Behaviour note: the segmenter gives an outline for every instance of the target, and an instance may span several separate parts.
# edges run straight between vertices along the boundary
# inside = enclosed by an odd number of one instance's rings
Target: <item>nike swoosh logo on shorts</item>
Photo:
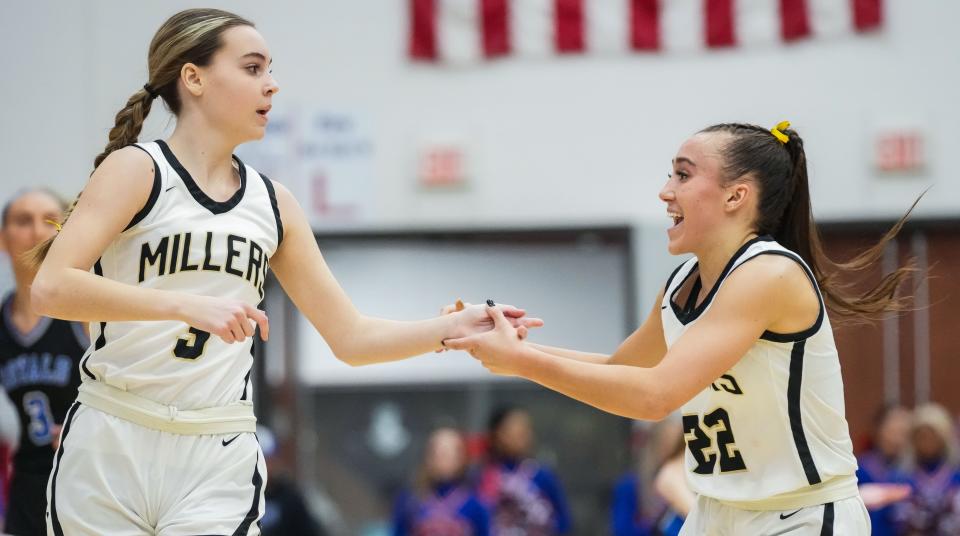
[[[784,515],[782,512],[779,517],[780,517],[781,520],[784,520],[794,515],[803,509],[799,509],[789,514]]]
[[[240,434],[238,434],[232,438],[228,440],[222,440],[222,444],[224,447],[227,446],[239,437]]]

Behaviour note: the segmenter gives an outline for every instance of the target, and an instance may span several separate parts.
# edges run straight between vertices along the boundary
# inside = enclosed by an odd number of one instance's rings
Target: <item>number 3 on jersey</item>
[[[695,414],[683,416],[682,421],[685,440],[696,465],[692,470],[698,474],[713,474],[718,458],[721,473],[745,470],[746,466],[741,454],[736,447],[733,433],[731,429],[728,412],[722,408],[717,408],[712,412],[704,415],[703,424],[707,430],[715,429],[716,447],[713,447],[713,442],[701,426],[699,416]]]
[[[23,404],[24,410],[30,421],[27,426],[28,436],[32,443],[39,446],[46,445],[50,443],[52,439],[53,417],[48,398],[45,393],[38,391],[29,391],[23,397]]]
[[[195,360],[203,355],[204,347],[211,335],[209,332],[203,331],[190,327],[187,333],[180,336],[175,347],[173,352],[176,357],[184,359]]]

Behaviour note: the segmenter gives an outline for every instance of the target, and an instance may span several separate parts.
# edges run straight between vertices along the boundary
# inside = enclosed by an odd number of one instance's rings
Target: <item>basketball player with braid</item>
[[[659,194],[674,224],[668,231],[670,254],[693,253],[668,279],[647,320],[611,355],[591,354],[516,341],[514,330],[494,308],[489,311],[498,325],[493,331],[447,342],[446,347],[468,350],[494,373],[521,376],[606,411],[635,419],[658,420],[680,408],[686,443],[685,464],[688,483],[699,499],[681,529],[683,535],[826,534],[869,535],[870,522],[857,488],[856,465],[845,415],[840,364],[828,315],[873,317],[904,306],[894,293],[912,269],[905,266],[885,276],[879,284],[861,297],[842,294],[834,277],[838,270],[857,270],[873,265],[903,223],[903,218],[877,244],[847,264],[834,265],[824,255],[811,212],[806,157],[801,137],[784,122],[769,130],[749,124],[721,124],[708,127],[684,142],[673,160],[673,171]]]
[[[252,338],[258,326],[263,340],[268,338],[268,319],[259,308],[269,266],[283,288],[340,359],[354,366],[396,360],[438,349],[443,341],[494,327],[484,307],[470,307],[458,313],[418,322],[398,322],[368,317],[358,312],[327,268],[302,209],[286,188],[263,176],[231,154],[237,145],[263,137],[277,84],[270,71],[270,50],[251,22],[225,11],[195,8],[174,15],[159,28],[148,49],[148,82],[117,115],[106,149],[95,159],[95,170],[58,236],[36,252],[42,262],[31,292],[34,309],[47,316],[91,322],[92,345],[79,364],[82,377],[78,398],[68,411],[48,487],[48,531],[54,535],[155,534],[167,536],[209,534],[259,534],[257,522],[263,511],[264,464],[256,439],[251,399]],[[156,96],[162,98],[178,121],[169,139],[137,144],[137,136]],[[515,308],[503,307],[519,328],[540,325]]]

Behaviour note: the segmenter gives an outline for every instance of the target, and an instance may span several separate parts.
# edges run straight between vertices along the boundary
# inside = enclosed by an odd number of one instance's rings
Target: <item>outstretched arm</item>
[[[793,312],[800,293],[812,291],[803,272],[790,260],[771,259],[746,263],[728,277],[708,311],[673,345],[660,362],[651,368],[613,364],[604,365],[560,358],[517,341],[509,324],[501,321],[501,315],[495,310],[490,311],[498,325],[494,331],[448,342],[449,347],[468,350],[494,373],[522,376],[554,390],[608,412],[634,419],[660,420],[689,400],[738,362],[765,330],[782,324],[783,314]]]
[[[528,343],[530,347],[545,353],[559,357],[587,363],[600,364],[616,364],[646,367],[651,367],[660,362],[666,352],[660,315],[660,306],[663,296],[661,292],[654,304],[644,323],[623,342],[612,355],[587,352],[532,343]],[[448,305],[441,310],[445,315],[455,311],[455,305]]]
[[[281,217],[285,232],[283,241],[271,260],[271,266],[283,288],[294,303],[323,337],[340,360],[355,366],[398,360],[430,352],[440,348],[443,340],[465,336],[471,333],[492,329],[493,323],[482,306],[471,306],[460,312],[420,321],[395,321],[366,316],[359,312],[336,280],[323,258],[307,219],[297,201],[287,189],[278,183],[274,183]],[[504,313],[513,318],[518,326],[536,327],[543,323],[534,319],[515,320],[523,316],[523,311],[512,308],[503,308]]]

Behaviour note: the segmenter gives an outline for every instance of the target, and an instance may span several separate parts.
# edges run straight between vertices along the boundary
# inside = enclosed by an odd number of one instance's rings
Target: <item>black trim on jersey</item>
[[[686,305],[682,306],[674,303],[674,300],[680,289],[684,287],[689,279],[696,273],[699,263],[695,260],[691,267],[684,276],[668,297],[671,307],[679,321],[682,314],[683,314],[683,310]]]
[[[252,364],[245,376],[243,381],[244,385],[244,389],[240,400],[247,400],[248,395],[249,379],[251,375],[253,364]],[[251,358],[254,358],[255,349],[254,347],[256,343],[255,341],[252,341],[250,350]]]
[[[820,483],[821,479],[808,446],[803,428],[801,413],[801,397],[805,339],[794,343],[791,353],[789,369],[787,398],[788,396],[788,414],[794,442],[807,480],[811,486]]]
[[[278,239],[277,246],[278,248],[282,241],[284,232],[276,195],[274,186],[269,178],[261,174],[260,175],[264,182],[268,193],[271,205],[276,220]]]
[[[822,526],[820,536],[833,536],[834,532],[834,519],[835,515],[834,502],[824,504],[824,513]]]
[[[250,349],[251,359],[251,365],[243,380],[244,389],[240,400],[247,400],[248,398],[249,379],[251,375],[254,364],[256,347],[257,343],[256,338],[256,333],[252,338]],[[257,305],[258,310],[263,304],[264,302],[262,298],[261,300]],[[269,182],[266,178],[267,182]]]
[[[124,231],[128,230],[141,221],[148,215],[158,200],[161,189],[161,173],[159,165],[150,153],[144,148],[135,144],[133,146],[145,152],[154,164],[154,177],[151,192],[143,208],[138,212],[134,216],[128,225],[124,229]]]
[[[742,245],[731,257],[706,297],[699,305],[694,306],[691,310],[687,311],[683,309],[676,303],[674,298],[689,277],[698,267],[698,261],[694,264],[684,281],[679,285],[670,293],[669,302],[678,320],[685,325],[697,319],[707,308],[718,291],[723,281],[733,268],[734,264],[743,254],[749,247],[758,242],[765,241],[773,241],[774,239],[768,235],[763,235],[754,238]]]
[[[667,293],[672,282],[674,278],[677,274],[689,260],[680,264],[671,274],[668,278],[667,282],[664,288],[664,293]]]
[[[106,326],[106,322],[100,321],[100,332],[95,342],[94,349],[95,351],[103,348],[106,343],[105,332]],[[96,376],[87,368],[87,363],[92,353],[88,353],[81,361],[81,368],[85,374],[93,380],[96,380]],[[95,274],[102,277],[103,272],[100,258],[98,259],[94,266]]]
[[[768,330],[764,331],[760,338],[767,341],[783,343],[796,342],[809,338],[818,332],[823,322],[825,315],[825,305],[815,277],[799,256],[791,252],[778,250],[768,250],[760,253],[744,262],[748,262],[753,259],[761,255],[768,254],[784,256],[798,263],[805,273],[813,286],[818,298],[819,308],[818,316],[814,324],[810,327],[802,331],[784,334],[772,332]]]
[[[245,536],[248,532],[251,525],[260,516],[259,507],[261,491],[263,480],[259,472],[258,464],[259,462],[259,448],[258,450],[252,480],[254,491],[251,507],[244,519],[233,533],[233,536]]]
[[[64,532],[60,523],[56,510],[56,488],[58,473],[66,441],[76,410],[81,404],[75,401],[71,406],[67,413],[64,423],[60,440],[60,445],[55,458],[55,464],[50,486],[50,508],[52,528],[55,536],[63,536]]]
[[[243,197],[246,185],[246,167],[236,155],[231,156],[238,165],[240,180],[240,187],[228,200],[221,202],[216,201],[211,198],[202,190],[189,173],[183,166],[163,140],[155,140],[164,156],[180,177],[195,200],[202,206],[206,208],[213,214],[221,214],[227,212],[236,206]]]
[[[687,316],[692,315],[696,308],[696,301],[702,289],[702,279],[697,276],[689,292],[686,300],[681,309],[682,314]]]

